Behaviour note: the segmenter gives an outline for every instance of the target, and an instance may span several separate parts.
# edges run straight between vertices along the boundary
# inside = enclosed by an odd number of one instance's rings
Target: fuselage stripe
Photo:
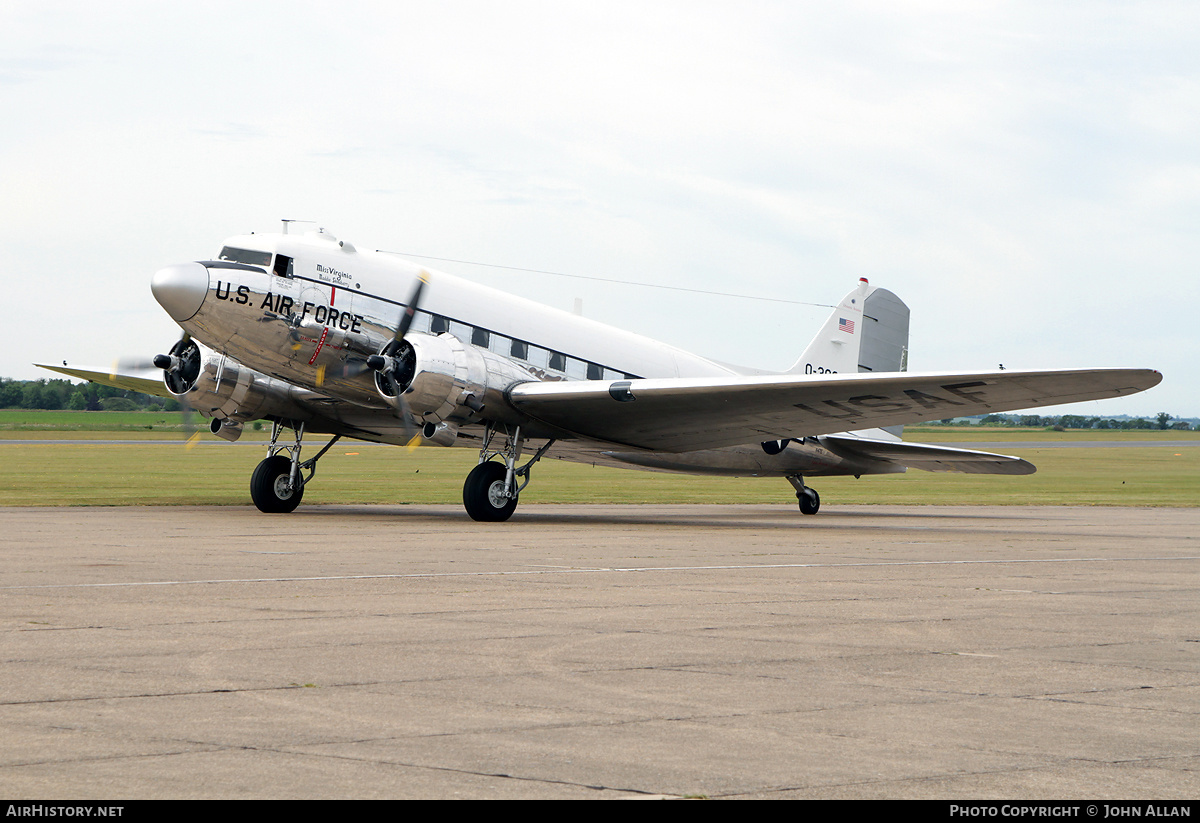
[[[591,362],[603,369],[623,374],[626,379],[642,379],[643,375],[635,374],[564,351],[560,353],[567,357],[586,362]],[[407,303],[360,289],[355,291],[360,296],[396,306],[404,309],[408,308]],[[459,322],[486,331],[490,334],[495,334],[512,339],[519,339],[510,333],[484,327],[460,321],[455,317],[440,314],[449,322]],[[319,285],[328,285],[323,281],[297,274],[292,276],[293,280],[308,282]],[[331,295],[330,306],[334,305],[332,292],[336,290],[336,286],[331,286]],[[523,341],[539,348],[547,348],[539,344],[529,341]]]
[[[313,355],[308,362],[308,365],[313,365],[319,354],[326,340],[328,334],[329,328],[327,325],[323,330]]]

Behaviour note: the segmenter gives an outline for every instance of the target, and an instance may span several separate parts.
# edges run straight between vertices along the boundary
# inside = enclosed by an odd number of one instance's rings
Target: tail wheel
[[[509,519],[517,506],[517,498],[505,495],[505,485],[507,470],[504,464],[492,461],[478,464],[470,473],[466,479],[463,490],[463,502],[467,512],[475,521],[490,522],[501,522]]]
[[[303,483],[301,479],[294,487],[291,482],[291,459],[277,455],[265,459],[257,466],[252,476],[250,489],[253,502],[259,510],[265,513],[287,513],[293,511],[299,504],[303,496]]]

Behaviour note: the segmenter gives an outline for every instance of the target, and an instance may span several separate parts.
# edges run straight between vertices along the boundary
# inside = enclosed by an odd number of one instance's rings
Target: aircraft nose
[[[152,278],[151,289],[155,298],[171,317],[178,322],[182,322],[192,317],[200,309],[209,288],[209,274],[207,268],[199,263],[194,262],[170,266],[157,271]]]

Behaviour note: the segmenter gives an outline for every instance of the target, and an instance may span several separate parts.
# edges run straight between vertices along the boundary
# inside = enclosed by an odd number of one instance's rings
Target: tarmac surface
[[[457,506],[306,506],[291,515],[267,516],[246,508],[0,508],[0,727],[0,794],[8,799],[261,798],[718,798],[1191,799],[1200,795],[1200,509],[830,506],[807,518],[790,506],[525,506],[506,524],[473,524]]]

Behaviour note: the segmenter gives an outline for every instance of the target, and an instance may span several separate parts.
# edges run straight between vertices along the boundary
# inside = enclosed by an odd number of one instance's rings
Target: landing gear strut
[[[469,474],[464,484],[463,493],[464,508],[473,520],[484,522],[502,522],[510,518],[516,508],[519,494],[530,482],[530,469],[548,450],[555,441],[547,441],[524,466],[516,467],[523,443],[519,425],[511,430],[505,427],[506,442],[502,449],[493,450],[492,441],[497,432],[490,423],[486,429],[478,464]],[[503,463],[493,461],[492,457],[501,457]],[[518,486],[518,478],[525,478]]]
[[[303,463],[299,460],[304,427],[304,423],[288,423],[294,432],[294,445],[279,445],[277,441],[283,427],[282,422],[276,421],[272,425],[272,435],[267,458],[258,464],[251,478],[250,490],[252,499],[257,508],[264,513],[289,513],[299,505],[303,496],[304,487],[314,476],[317,461],[341,438],[337,434],[313,457]],[[301,476],[301,470],[310,472],[306,478]]]
[[[819,495],[816,490],[805,485],[801,476],[797,475],[792,475],[787,478],[796,490],[796,495],[798,500],[801,513],[808,515],[812,515],[818,512],[820,505],[820,500]]]

